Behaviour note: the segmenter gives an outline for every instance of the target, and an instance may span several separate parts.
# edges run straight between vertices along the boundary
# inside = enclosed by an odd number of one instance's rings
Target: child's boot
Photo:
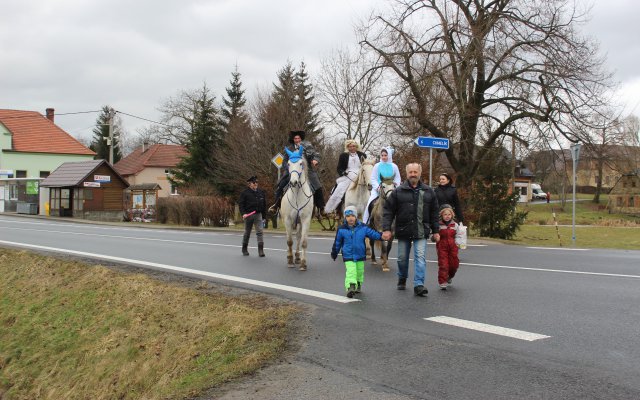
[[[356,293],[361,293],[362,286],[361,282],[358,282],[357,285],[355,292]]]
[[[347,292],[347,297],[349,298],[353,298],[356,292],[356,285],[352,283],[349,288]]]

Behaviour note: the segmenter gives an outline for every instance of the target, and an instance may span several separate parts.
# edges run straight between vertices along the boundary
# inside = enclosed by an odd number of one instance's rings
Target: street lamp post
[[[570,147],[573,164],[573,199],[572,204],[573,202],[572,217],[572,241],[574,248],[576,244],[576,234],[575,219],[576,197],[576,173],[577,165],[579,158],[580,151],[581,145],[580,143],[576,143]]]

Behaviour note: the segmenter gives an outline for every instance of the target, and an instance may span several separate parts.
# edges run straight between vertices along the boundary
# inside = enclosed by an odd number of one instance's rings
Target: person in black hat
[[[257,176],[252,176],[247,180],[248,188],[241,193],[238,203],[240,212],[242,215],[244,223],[244,232],[242,244],[242,254],[249,257],[248,246],[249,240],[253,226],[255,226],[258,245],[258,249],[259,257],[264,257],[263,224],[263,216],[266,210],[266,199],[264,190],[258,188]]]
[[[314,206],[319,208],[320,212],[324,215],[324,210],[325,204],[323,190],[317,173],[316,168],[320,161],[320,156],[311,143],[305,140],[305,131],[291,131],[289,134],[289,143],[286,147],[292,152],[298,150],[302,145],[304,155],[308,165],[310,166],[308,174],[309,182],[314,193]],[[274,203],[269,209],[270,212],[277,213],[280,207],[281,200],[283,196],[285,189],[289,182],[289,174],[286,168],[289,158],[285,151],[283,159],[282,165],[285,166],[283,175],[278,183],[275,193],[276,198]]]

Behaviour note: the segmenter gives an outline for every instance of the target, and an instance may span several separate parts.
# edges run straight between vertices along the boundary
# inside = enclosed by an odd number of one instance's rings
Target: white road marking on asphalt
[[[550,250],[558,250],[577,251],[587,251],[591,249],[568,248],[562,248],[544,247],[525,247],[531,249]]]
[[[86,233],[63,231],[36,229],[8,227],[4,227],[3,229],[54,233],[58,233],[71,235],[90,236],[114,238],[148,241],[166,242],[209,246],[218,247],[233,247],[237,248],[242,247],[239,245],[199,242],[193,241],[176,240],[153,238],[144,238],[132,236],[110,235],[91,233]],[[640,279],[640,275],[605,273],[564,270],[544,268],[522,267],[497,265],[473,263],[465,263],[461,262],[460,265],[474,266],[491,268],[546,272],[572,274],[600,276],[631,278]],[[328,255],[331,253],[325,252],[318,252],[308,251],[308,254]],[[285,252],[287,249],[269,248],[265,248],[265,250]],[[427,260],[427,263],[437,264],[437,261]],[[389,260],[397,260],[397,258],[389,257]],[[254,249],[255,247],[248,247]]]
[[[559,273],[573,274],[603,276],[613,277],[636,278],[640,278],[640,275],[619,274],[609,273],[586,272],[582,271],[561,270],[544,268],[517,267],[512,266],[492,265],[488,264],[466,263],[461,262],[460,265],[476,266],[483,267],[505,269],[548,272]],[[436,263],[438,261],[433,261]]]
[[[504,336],[527,341],[532,341],[549,338],[550,336],[513,329],[492,325],[466,320],[444,316],[435,316],[437,317],[425,318],[425,320],[449,325],[463,328],[473,330]]]
[[[361,300],[343,296],[280,284],[215,273],[151,262],[86,252],[36,245],[0,240],[0,243],[12,246],[69,254],[125,263],[146,266],[166,270],[191,274],[192,275],[203,276],[223,280],[241,283],[288,292],[300,294],[307,296],[343,303],[357,302]]]

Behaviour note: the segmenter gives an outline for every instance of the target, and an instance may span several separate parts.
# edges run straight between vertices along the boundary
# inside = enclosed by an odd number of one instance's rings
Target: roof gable
[[[95,155],[95,153],[45,117],[36,111],[25,111],[0,109],[0,121],[9,131],[12,135],[12,148],[3,150],[7,151],[43,153],[66,154]]]
[[[124,184],[126,188],[129,186],[128,182],[118,174],[112,166],[105,160],[88,160],[90,161],[72,162],[67,162],[62,164],[40,183],[40,186],[47,187],[72,187],[78,185],[102,165],[106,164]]]
[[[117,172],[124,176],[137,174],[139,172],[148,167],[171,168],[175,168],[188,153],[184,146],[161,144],[154,144],[145,151],[142,151],[143,147],[139,147],[130,154],[113,165]]]

